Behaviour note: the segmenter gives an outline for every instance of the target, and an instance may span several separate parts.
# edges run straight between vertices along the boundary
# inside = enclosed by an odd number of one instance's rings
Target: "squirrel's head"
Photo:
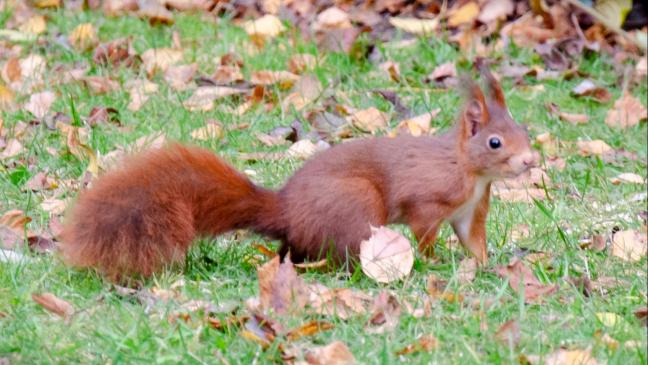
[[[507,108],[503,91],[500,85],[484,64],[478,63],[478,67],[487,86],[487,95],[486,97],[478,85],[471,80],[465,78],[463,83],[466,91],[466,102],[459,119],[458,132],[459,143],[467,158],[466,162],[474,173],[492,178],[501,178],[514,177],[537,165],[539,158],[539,154],[531,149],[529,138],[526,127],[515,122]]]

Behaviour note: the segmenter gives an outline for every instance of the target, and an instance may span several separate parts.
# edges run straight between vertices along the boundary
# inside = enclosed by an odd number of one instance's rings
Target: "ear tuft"
[[[488,89],[491,100],[502,107],[506,108],[506,103],[504,93],[502,89],[500,84],[494,76],[490,71],[489,66],[490,62],[483,58],[479,57],[474,62],[474,68],[480,71],[481,76],[485,79]]]

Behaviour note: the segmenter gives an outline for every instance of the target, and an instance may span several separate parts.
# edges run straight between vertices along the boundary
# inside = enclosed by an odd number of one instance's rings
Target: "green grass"
[[[579,249],[578,240],[599,233],[608,233],[615,227],[640,230],[643,223],[638,214],[646,208],[645,201],[630,202],[631,197],[646,190],[646,185],[611,185],[609,178],[626,171],[646,176],[646,123],[626,130],[608,128],[603,121],[610,106],[571,97],[570,90],[578,81],[538,81],[528,78],[527,83],[545,85],[541,93],[503,82],[512,116],[529,125],[532,137],[547,131],[564,142],[557,152],[568,164],[563,171],[547,169],[554,185],[549,191],[550,199],[534,204],[507,203],[494,199],[487,225],[491,262],[470,285],[458,285],[456,269],[465,252],[445,244],[452,235],[446,226],[440,236],[435,264],[417,258],[413,273],[406,280],[385,286],[400,298],[422,299],[426,294],[426,279],[430,273],[449,280],[450,288],[468,297],[501,300],[482,310],[456,303],[434,302],[430,318],[415,318],[404,313],[396,330],[379,336],[365,333],[366,315],[346,321],[331,319],[336,328],[299,341],[303,343],[324,344],[342,339],[360,363],[516,363],[521,355],[546,355],[562,347],[589,349],[602,364],[646,364],[646,328],[632,315],[635,309],[646,304],[646,259],[630,264],[609,255]],[[240,336],[238,329],[214,330],[197,316],[193,321],[169,323],[167,316],[191,298],[220,304],[242,303],[257,293],[256,266],[250,260],[258,255],[253,242],[276,248],[276,244],[256,235],[231,235],[199,241],[190,254],[185,268],[167,271],[145,283],[146,288],[167,288],[179,279],[185,279],[181,299],[155,303],[151,308],[116,294],[108,283],[95,273],[70,269],[54,256],[30,254],[24,263],[0,263],[0,313],[0,357],[21,364],[121,363],[164,364],[220,363],[217,351],[232,364],[281,363],[280,352],[276,344],[266,350]],[[377,44],[384,59],[399,62],[404,81],[397,85],[380,72],[376,64],[355,60],[345,55],[323,53],[310,43],[293,44],[288,36],[277,38],[255,55],[245,51],[249,40],[243,31],[225,21],[204,20],[197,16],[178,15],[172,27],[150,27],[147,22],[133,17],[106,18],[96,13],[49,12],[48,41],[57,33],[68,34],[78,23],[94,22],[102,42],[132,35],[136,51],[171,46],[172,31],[179,32],[185,48],[185,63],[197,62],[201,74],[208,75],[216,68],[215,58],[229,51],[239,52],[245,63],[244,74],[263,69],[283,70],[291,54],[312,53],[321,61],[314,72],[323,85],[348,96],[355,108],[374,106],[391,114],[393,107],[370,90],[385,88],[397,91],[404,104],[418,114],[434,108],[442,108],[433,126],[445,129],[452,123],[461,102],[456,92],[432,90],[421,81],[436,65],[461,58],[457,50],[441,40],[423,39],[404,49]],[[119,118],[128,132],[108,123],[93,127],[89,145],[101,155],[161,130],[171,139],[201,144],[222,155],[239,168],[256,170],[255,182],[276,188],[302,164],[293,160],[246,162],[236,158],[238,153],[272,151],[255,138],[254,131],[267,132],[277,126],[288,125],[300,115],[278,106],[268,113],[257,107],[238,118],[228,111],[236,102],[225,98],[210,112],[188,112],[181,104],[192,91],[174,92],[158,74],[153,79],[161,88],[139,112],[128,111],[129,93],[120,91],[104,95],[92,95],[81,84],[49,85],[60,96],[51,109],[70,115],[70,96],[79,115],[86,116],[94,106],[110,106],[119,110]],[[51,155],[46,148],[65,151],[65,138],[58,132],[37,124],[22,139],[31,162],[24,166],[5,161],[0,171],[0,212],[19,208],[32,218],[29,228],[36,231],[47,226],[51,217],[38,204],[52,192],[27,192],[21,187],[34,174],[44,170],[62,180],[80,178],[88,163],[69,155]],[[539,305],[527,305],[491,269],[508,262],[521,248],[550,252],[550,265],[534,265],[534,272],[543,282],[560,284],[560,291]],[[50,70],[56,64],[89,63],[91,75],[108,75],[121,82],[146,76],[130,70],[97,67],[91,62],[92,53],[79,53],[52,42],[23,44],[23,56],[33,52],[47,57]],[[638,155],[638,160],[623,160],[616,166],[596,158],[578,156],[573,140],[602,139],[616,149],[622,148]],[[335,273],[303,273],[304,280],[321,282],[328,286],[358,288],[374,294],[385,288],[362,275]],[[581,67],[597,83],[609,86],[615,100],[620,94],[611,57],[593,54],[581,60]],[[30,298],[33,292],[50,292],[72,303],[78,312],[67,322],[44,311]],[[618,277],[623,283],[604,294],[595,290],[590,298],[568,283],[569,277]],[[227,131],[221,140],[194,142],[189,133],[211,119],[221,120]],[[562,110],[589,114],[590,123],[578,127],[548,116],[544,104],[550,102],[558,103]],[[500,325],[511,318],[521,323],[521,342],[511,349],[493,338]],[[425,333],[439,338],[439,349],[399,357],[394,353]],[[534,53],[519,48],[505,51],[501,57],[530,65],[542,63]],[[28,111],[0,112],[10,136],[16,123],[32,120]],[[530,235],[513,244],[510,233],[520,224],[528,224]],[[604,312],[616,313],[622,320],[608,328],[595,315]],[[594,337],[599,330],[620,342],[618,349],[609,348]],[[631,90],[641,101],[647,100],[646,83]],[[317,317],[285,318],[290,328]],[[226,128],[243,121],[251,126],[242,130]],[[623,346],[629,340],[638,343],[633,347]],[[29,95],[21,95],[17,100],[24,103]],[[276,91],[280,99],[287,92]]]

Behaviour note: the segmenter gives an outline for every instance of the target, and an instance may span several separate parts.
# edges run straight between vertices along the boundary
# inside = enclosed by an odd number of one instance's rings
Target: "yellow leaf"
[[[449,27],[456,27],[463,24],[472,23],[476,19],[479,14],[480,10],[479,6],[474,2],[469,2],[458,9],[449,17],[448,22]]]
[[[265,37],[275,37],[284,31],[285,27],[277,16],[271,14],[267,14],[267,15],[255,20],[245,22],[240,25],[249,35],[255,35]]]
[[[84,23],[77,26],[69,35],[68,40],[73,47],[78,50],[84,51],[94,47],[98,42],[97,33],[92,23]]]
[[[393,17],[389,19],[390,24],[396,28],[408,33],[420,35],[428,34],[434,31],[437,27],[439,22],[438,19],[421,19],[405,17]]]
[[[613,327],[620,323],[622,319],[621,318],[620,316],[615,313],[609,312],[600,312],[595,314],[598,319],[604,326],[609,327]]]

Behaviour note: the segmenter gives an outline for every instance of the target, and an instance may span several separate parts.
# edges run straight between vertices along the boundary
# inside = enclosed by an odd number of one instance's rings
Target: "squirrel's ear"
[[[474,63],[475,68],[479,70],[482,77],[485,81],[488,88],[490,99],[494,102],[502,107],[506,108],[506,103],[503,90],[500,84],[490,71],[486,60],[482,58],[477,58]]]
[[[462,83],[466,94],[466,102],[461,116],[462,124],[461,128],[462,128],[466,137],[471,137],[478,133],[478,131],[488,123],[489,119],[489,114],[485,98],[483,93],[479,86],[470,79],[464,78]]]

